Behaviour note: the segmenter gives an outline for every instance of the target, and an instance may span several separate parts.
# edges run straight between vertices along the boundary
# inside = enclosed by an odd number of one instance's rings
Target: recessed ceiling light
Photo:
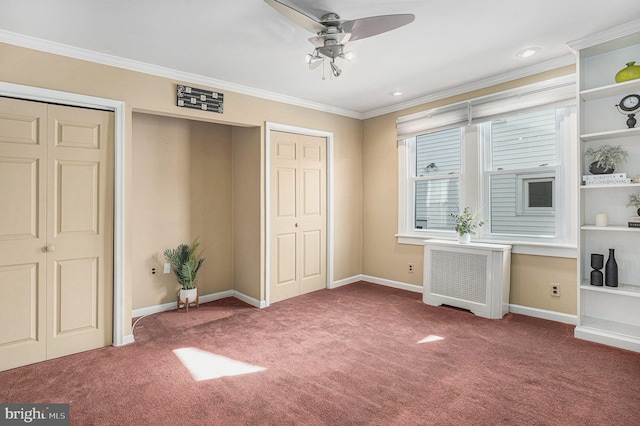
[[[541,49],[537,47],[531,47],[524,49],[516,53],[516,56],[522,58],[527,58],[532,56],[540,52]]]
[[[403,94],[403,92],[401,91],[395,91],[390,94],[393,96],[402,96]]]

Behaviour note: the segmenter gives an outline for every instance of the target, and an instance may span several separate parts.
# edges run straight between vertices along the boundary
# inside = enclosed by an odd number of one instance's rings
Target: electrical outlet
[[[408,271],[409,273],[413,273],[414,271],[414,267],[412,263],[409,263],[408,266]]]
[[[153,267],[151,269],[151,274],[154,275],[156,274],[156,269],[157,268]]]
[[[556,283],[551,283],[551,296],[554,297],[560,297],[560,285]]]

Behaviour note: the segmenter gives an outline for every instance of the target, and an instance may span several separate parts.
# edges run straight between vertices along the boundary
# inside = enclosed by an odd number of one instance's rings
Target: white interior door
[[[270,134],[271,145],[270,232],[270,302],[276,302],[291,297],[321,289],[326,287],[326,241],[327,215],[326,192],[326,138],[275,131]]]

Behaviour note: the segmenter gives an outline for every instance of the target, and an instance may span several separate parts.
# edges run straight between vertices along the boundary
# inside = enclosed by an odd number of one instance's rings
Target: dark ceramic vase
[[[601,270],[604,265],[604,255],[600,254],[591,254],[591,266],[593,269],[590,276],[590,284],[596,286],[603,286],[603,274]]]
[[[605,285],[609,287],[618,287],[618,267],[617,263],[615,259],[614,249],[609,249],[609,257],[606,264],[605,271]]]

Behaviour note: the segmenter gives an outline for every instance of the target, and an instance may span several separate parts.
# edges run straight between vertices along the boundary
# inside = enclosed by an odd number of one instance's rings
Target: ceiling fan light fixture
[[[354,57],[354,56],[353,52],[350,51],[344,52],[337,56],[348,61],[351,61]]]
[[[323,61],[322,57],[318,55],[316,51],[315,51],[311,54],[307,54],[305,60],[307,64],[308,64],[310,69],[314,69],[318,67],[322,62]]]
[[[353,59],[353,53],[344,51],[345,44],[350,41],[360,40],[390,31],[412,23],[416,19],[414,14],[398,14],[373,16],[352,20],[342,20],[336,12],[325,12],[321,18],[316,18],[313,9],[308,5],[304,8],[294,7],[290,1],[276,0],[263,0],[293,22],[310,32],[316,34],[308,40],[316,47],[313,54],[307,55],[306,61],[310,68],[315,68],[314,64],[324,62],[324,58],[329,59],[333,76],[337,77],[341,75],[342,71],[334,62],[338,57],[349,61]]]
[[[332,70],[332,73],[334,77],[338,77],[341,75],[342,71],[335,63],[333,60],[330,62],[330,66]]]

